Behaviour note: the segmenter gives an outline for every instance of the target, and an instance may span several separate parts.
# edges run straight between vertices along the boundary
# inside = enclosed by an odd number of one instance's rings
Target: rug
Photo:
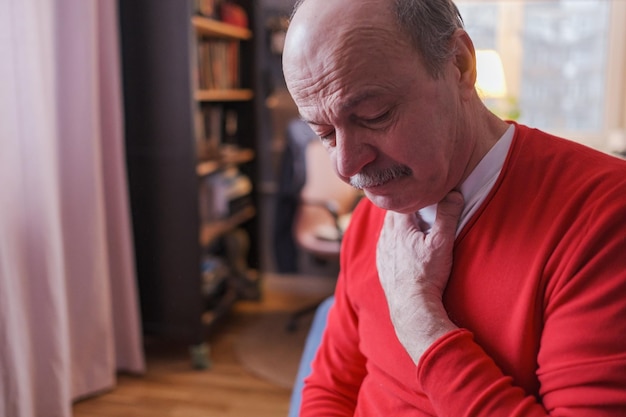
[[[287,389],[291,389],[296,377],[300,359],[308,332],[312,322],[313,314],[300,318],[296,329],[292,331],[287,330],[291,312],[274,311],[253,315],[242,327],[235,342],[235,348],[238,359],[244,368],[253,374],[269,382]]]

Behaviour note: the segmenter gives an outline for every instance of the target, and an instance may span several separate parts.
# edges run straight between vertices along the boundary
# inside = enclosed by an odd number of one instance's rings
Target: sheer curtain
[[[122,104],[117,25],[116,0],[0,0],[0,416],[23,417],[70,416],[72,400],[113,388],[117,369],[143,373],[144,365],[131,239],[130,217],[125,176],[122,119]]]

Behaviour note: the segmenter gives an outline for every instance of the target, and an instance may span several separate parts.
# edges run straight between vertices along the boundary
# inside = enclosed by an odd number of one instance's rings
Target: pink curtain
[[[139,373],[145,371],[131,240],[130,219],[124,160],[122,106],[116,0],[0,0],[0,416],[23,417],[71,417],[71,404],[75,399],[113,388],[118,369]]]

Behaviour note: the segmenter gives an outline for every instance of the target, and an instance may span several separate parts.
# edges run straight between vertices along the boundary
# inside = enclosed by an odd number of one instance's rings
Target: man
[[[500,120],[485,108],[474,89],[476,74],[474,47],[451,0],[305,0],[296,8],[287,36],[282,63],[286,82],[301,114],[325,144],[338,176],[364,191],[367,198],[357,207],[343,242],[341,270],[326,331],[304,390],[301,416],[626,416],[626,164],[618,159],[522,125]]]

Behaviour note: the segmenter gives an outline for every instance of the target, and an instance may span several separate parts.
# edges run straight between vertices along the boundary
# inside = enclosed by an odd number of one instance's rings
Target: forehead
[[[313,111],[322,106],[332,107],[337,112],[369,99],[392,94],[402,91],[420,68],[417,54],[407,43],[398,40],[397,32],[392,29],[356,25],[343,32],[341,36],[326,36],[315,44],[306,43],[304,48],[291,52],[284,64],[285,80],[290,91],[303,116],[307,117],[307,112]]]

